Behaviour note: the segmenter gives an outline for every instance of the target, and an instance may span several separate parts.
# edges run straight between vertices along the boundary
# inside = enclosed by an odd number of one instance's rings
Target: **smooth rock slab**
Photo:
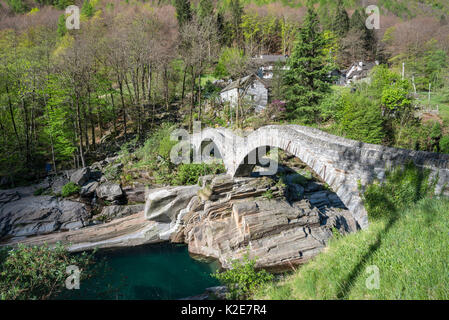
[[[196,185],[192,186],[186,186],[161,188],[150,190],[145,207],[145,217],[149,220],[165,223],[175,222],[180,211],[186,207],[194,196],[196,196],[200,188]]]

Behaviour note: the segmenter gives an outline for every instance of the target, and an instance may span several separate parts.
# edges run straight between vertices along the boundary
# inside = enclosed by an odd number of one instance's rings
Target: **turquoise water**
[[[218,285],[218,281],[209,275],[218,268],[217,263],[208,263],[196,261],[190,257],[186,246],[178,245],[165,245],[152,245],[101,252],[96,254],[98,262],[97,275],[89,279],[81,280],[80,290],[69,290],[65,289],[57,299],[146,299],[150,300],[171,299],[178,299],[203,293],[205,288]]]

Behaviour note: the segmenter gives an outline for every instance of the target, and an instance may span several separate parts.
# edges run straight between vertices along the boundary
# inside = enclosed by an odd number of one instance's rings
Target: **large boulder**
[[[196,186],[186,186],[163,188],[154,189],[149,191],[145,207],[145,217],[149,220],[165,223],[175,222],[179,212],[187,206],[192,198],[196,195],[200,188],[201,187],[194,185]]]
[[[89,181],[89,182],[82,186],[80,191],[80,195],[85,198],[89,198],[94,196],[96,190],[99,184],[97,181]]]
[[[96,190],[97,195],[100,199],[108,201],[113,201],[120,200],[123,196],[123,191],[120,185],[112,182],[106,182],[99,185]]]
[[[63,186],[67,184],[70,181],[63,175],[56,177],[51,184],[51,188],[53,193],[57,195],[60,194],[61,194]]]
[[[68,200],[62,200],[49,196],[44,196],[34,197],[30,196],[15,201],[9,202],[0,207],[0,237],[11,236],[17,237],[44,234],[61,230],[71,230],[80,228],[85,226],[89,218],[88,212],[84,204]]]
[[[70,181],[81,186],[83,185],[89,180],[90,176],[90,168],[88,167],[84,167],[86,168],[82,168],[74,172],[70,177]]]

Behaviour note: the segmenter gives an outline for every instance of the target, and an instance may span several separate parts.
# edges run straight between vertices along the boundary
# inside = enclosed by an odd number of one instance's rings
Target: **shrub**
[[[193,163],[191,164],[181,164],[178,168],[176,176],[173,179],[173,183],[177,185],[193,185],[197,184],[200,176],[223,173],[225,169],[223,165],[218,163],[213,163],[209,164],[203,163]]]
[[[449,135],[442,137],[439,143],[440,145],[440,151],[443,153],[448,153],[449,155]]]
[[[62,187],[61,194],[62,197],[67,197],[74,194],[79,193],[79,191],[82,189],[78,185],[72,182],[69,182]]]
[[[227,286],[229,291],[227,294],[227,299],[247,299],[261,286],[273,280],[273,275],[264,270],[256,271],[255,267],[256,259],[250,260],[247,253],[242,260],[244,261],[237,260],[233,260],[231,269],[223,272],[216,272],[211,275]]]
[[[385,133],[383,129],[383,120],[381,111],[374,101],[368,97],[360,94],[348,94],[344,96],[344,108],[339,114],[340,126],[341,128],[348,138],[365,142],[367,143],[380,144],[385,137]]]
[[[363,198],[365,205],[369,215],[374,218],[383,217],[390,217],[395,214],[399,208],[403,208],[417,202],[427,196],[431,196],[434,191],[434,181],[429,180],[429,174],[428,170],[424,170],[416,167],[413,163],[409,163],[403,168],[397,168],[386,172],[386,180],[382,183],[374,183],[368,186],[364,193]]]
[[[89,254],[85,253],[78,255],[70,254],[63,246],[59,244],[54,248],[50,248],[46,246],[35,246],[31,247],[19,244],[17,248],[4,248],[0,249],[0,300],[13,299],[28,300],[33,299],[48,299],[57,295],[65,287],[65,281],[69,275],[66,272],[66,268],[71,265],[77,266],[81,272],[80,277],[84,279],[90,276],[90,272],[87,272],[87,267],[93,263],[93,253]]]

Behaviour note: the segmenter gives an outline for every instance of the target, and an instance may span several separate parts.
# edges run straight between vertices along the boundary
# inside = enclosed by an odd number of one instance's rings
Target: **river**
[[[144,299],[148,300],[179,299],[194,295],[202,294],[207,287],[219,285],[218,281],[209,275],[218,268],[217,262],[200,262],[190,257],[186,246],[180,245],[161,244],[157,245],[153,244],[123,249],[118,249],[99,252],[95,256],[98,262],[96,276],[81,281],[79,290],[65,290],[56,298],[73,300],[84,299]]]

